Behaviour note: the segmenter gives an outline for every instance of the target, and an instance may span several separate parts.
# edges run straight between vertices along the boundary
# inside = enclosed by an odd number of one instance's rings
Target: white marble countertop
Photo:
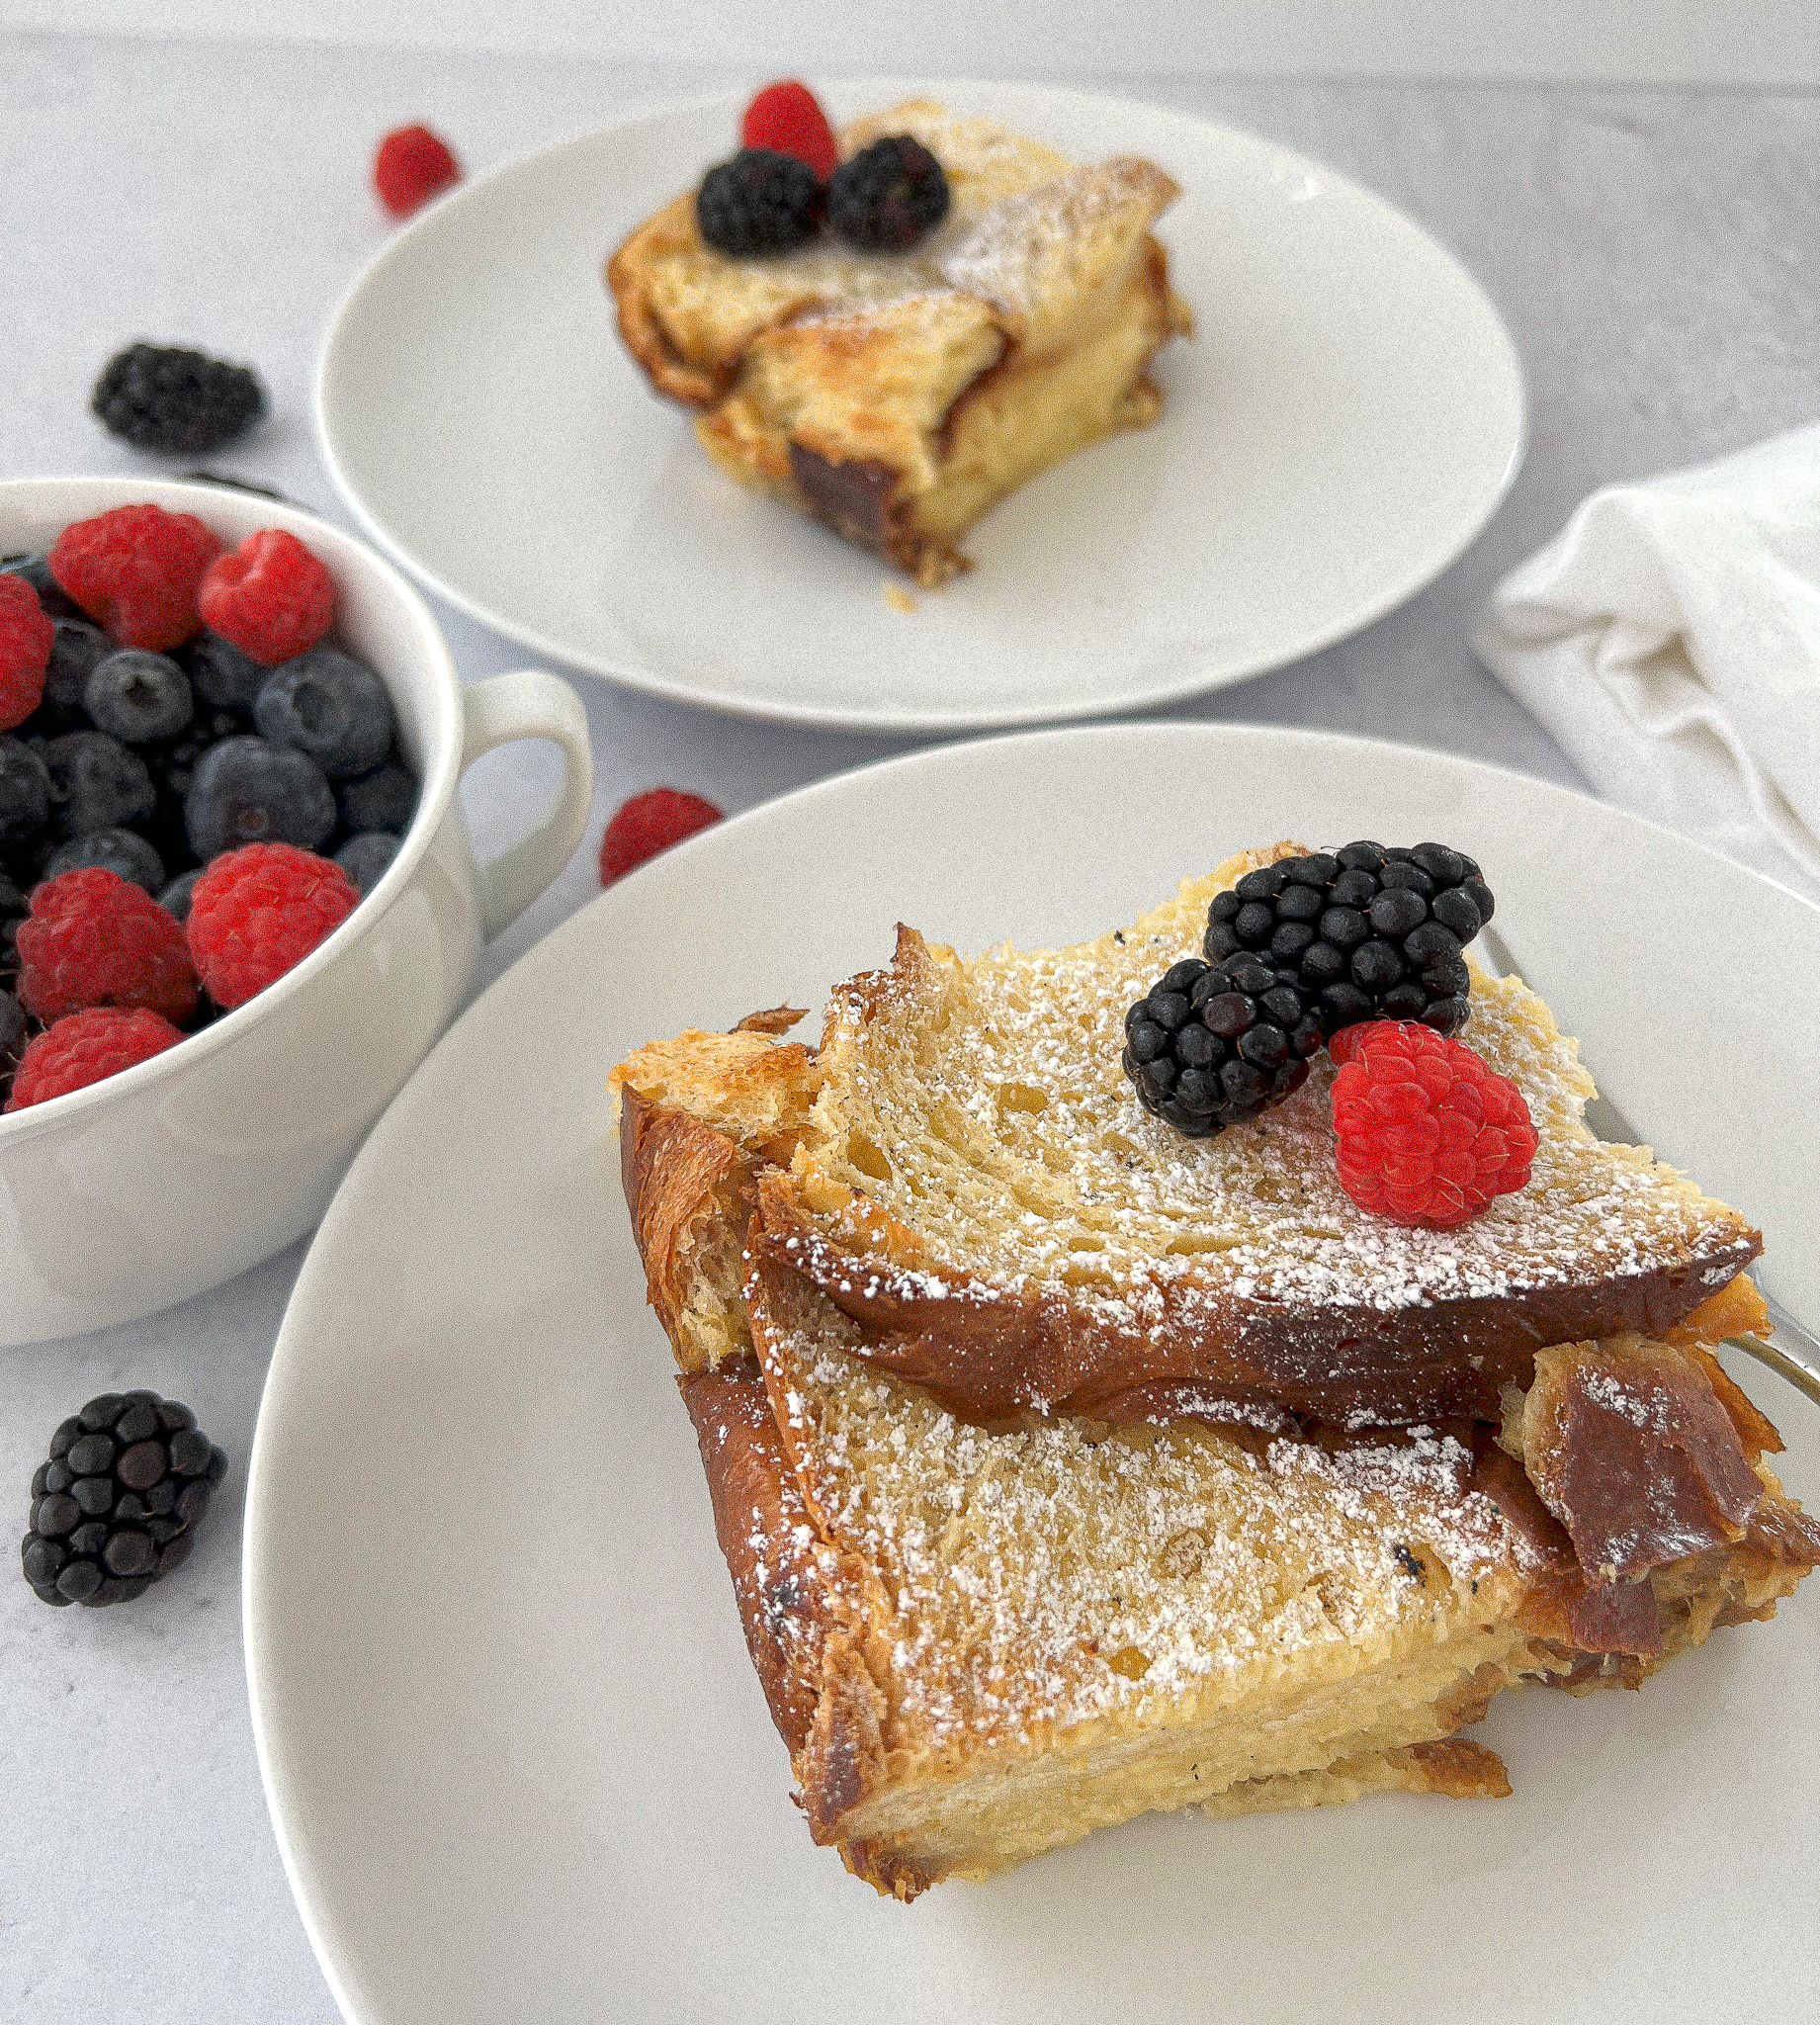
[[[1820,98],[1753,93],[1228,82],[1171,78],[1105,81],[1319,155],[1405,208],[1468,261],[1508,317],[1530,376],[1532,446],[1512,497],[1474,549],[1423,594],[1352,641],[1175,714],[1361,730],[1575,781],[1565,757],[1467,656],[1462,619],[1495,576],[1546,538],[1593,485],[1703,458],[1813,417],[1812,289],[1820,251]],[[475,171],[642,104],[750,81],[744,72],[544,57],[10,38],[0,44],[0,154],[6,194],[6,345],[0,359],[0,477],[153,469],[100,433],[85,405],[94,373],[119,344],[143,336],[256,362],[274,397],[274,420],[216,464],[346,521],[310,442],[307,387],[326,311],[387,235],[365,180],[376,136],[413,118],[432,121]],[[127,1610],[49,1612],[14,1576],[0,1576],[0,2017],[187,2020],[202,2015],[312,2025],[337,2015],[292,1904],[260,1794],[240,1666],[239,1499],[266,1365],[303,1247],[160,1317],[87,1338],[0,1352],[0,1473],[24,1531],[27,1481],[55,1424],[92,1393],[143,1384],[190,1402],[233,1468],[184,1572]],[[488,979],[595,890],[591,856],[606,813],[628,794],[660,782],[691,788],[735,811],[810,779],[904,748],[897,742],[732,723],[580,679],[595,744],[598,803],[588,844],[551,891],[487,954]],[[481,854],[508,838],[552,777],[522,751],[483,761],[466,791]],[[470,679],[522,661],[519,650],[444,610],[457,660]]]

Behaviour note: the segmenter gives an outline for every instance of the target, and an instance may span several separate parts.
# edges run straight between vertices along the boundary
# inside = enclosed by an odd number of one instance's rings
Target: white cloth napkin
[[[1479,657],[1568,750],[1603,798],[1685,832],[1812,899],[1820,900],[1820,425],[1774,438],[1705,467],[1598,491],[1582,503],[1557,538],[1503,580],[1480,616],[1472,640]]]

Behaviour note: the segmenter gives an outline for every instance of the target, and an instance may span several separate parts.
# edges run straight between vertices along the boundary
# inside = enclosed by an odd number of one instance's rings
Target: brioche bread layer
[[[787,1746],[812,1833],[881,1891],[907,1899],[945,1876],[981,1878],[1141,1812],[1197,1805],[1219,1814],[1327,1804],[1389,1789],[1495,1798],[1510,1789],[1497,1755],[1459,1734],[1507,1685],[1632,1686],[1717,1626],[1768,1616],[1820,1557],[1820,1532],[1783,1498],[1693,1353],[1630,1340],[1552,1353],[1633,1420],[1653,1395],[1608,1389],[1627,1359],[1677,1375],[1724,1430],[1728,1462],[1751,1476],[1752,1496],[1736,1520],[1677,1526],[1636,1582],[1608,1584],[1588,1575],[1519,1464],[1498,1448],[1432,1432],[1308,1440],[1180,1421],[1117,1426],[1065,1418],[989,1431],[955,1420],[926,1395],[852,1357],[852,1324],[796,1275],[760,1265],[747,1287],[758,1365],[740,1360],[682,1378],[748,1644]],[[1646,1486],[1625,1510],[1631,1533],[1661,1525]]]
[[[732,478],[814,516],[931,585],[969,566],[955,543],[983,512],[1041,471],[1110,431],[1148,424],[1161,406],[1146,369],[1157,350],[1191,321],[1169,288],[1167,258],[1148,228],[1178,193],[1156,165],[1129,157],[1074,169],[1061,154],[987,121],[952,118],[927,101],[911,101],[849,127],[841,137],[847,155],[885,133],[913,133],[941,160],[952,192],[948,220],[908,255],[861,256],[822,241],[785,255],[736,260],[701,241],[691,194],[679,197],[635,231],[606,265],[625,342],[659,392],[702,411],[696,427],[705,449]]]
[[[748,1349],[737,1255],[747,1238],[757,1252],[808,1277],[859,1325],[854,1349],[977,1419],[1047,1406],[1113,1419],[1216,1407],[1271,1425],[1285,1407],[1333,1421],[1497,1420],[1505,1386],[1525,1387],[1539,1346],[1630,1332],[1670,1336],[1731,1282],[1760,1247],[1745,1219],[1641,1149],[1601,1143],[1583,1121],[1594,1086],[1543,1003],[1517,981],[1474,976],[1467,1040],[1523,1091],[1540,1138],[1530,1185],[1455,1232],[1407,1231],[1356,1207],[1338,1186],[1325,1059],[1302,1091],[1252,1123],[1194,1142],[1143,1113],[1119,1065],[1123,1012],[1172,961],[1197,949],[1211,896],[1287,845],[1234,858],[1126,929],[1060,951],[995,950],[968,962],[905,929],[890,967],[855,978],[833,996],[819,1051],[763,1033],[686,1034],[640,1049],[613,1073],[626,1107],[627,1161],[650,1161],[641,1136],[659,1116],[669,1182],[660,1198],[666,1228],[642,1233],[653,1299],[689,1367]],[[1720,1334],[1752,1325],[1755,1295],[1742,1281]],[[677,1140],[693,1142],[692,1165],[676,1165]]]

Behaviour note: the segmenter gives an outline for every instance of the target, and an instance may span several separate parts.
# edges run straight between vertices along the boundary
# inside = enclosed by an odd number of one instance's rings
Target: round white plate
[[[1060,732],[938,749],[813,787],[699,836],[596,900],[522,960],[443,1040],[367,1141],[306,1261],[271,1366],[249,1477],[244,1594],[251,1702],[272,1813],[305,1922],[347,2017],[364,2025],[618,2020],[1090,2021],[1194,2015],[1264,2021],[1556,2021],[1596,1990],[1603,2020],[1789,2015],[1812,1986],[1811,1850],[1820,1793],[1820,1588],[1766,1626],[1724,1632],[1636,1695],[1506,1697],[1483,1732],[1509,1760],[1517,1796],[1495,1805],[1401,1797],[1219,1824],[1188,1813],[1131,1823],[983,1886],[944,1885],[909,1908],[879,1899],[809,1839],[743,1644],[692,1436],[627,1227],[604,1078],[633,1044],[784,1001],[814,1008],[832,982],[888,957],[899,918],[964,946],[1071,941],[1122,921],[1239,846],[1275,836],[1447,838],[1480,856],[1500,897],[1499,924],[1629,1113],[1711,1186],[1763,1217],[1783,1299],[1811,1326],[1820,1315],[1805,1240],[1820,1188],[1820,1067],[1776,1020],[1727,1016],[1717,980],[1763,977],[1820,1004],[1820,911],[1658,830],[1552,787],[1431,754],[1275,730],[1163,725]],[[1820,1493],[1820,1414],[1753,1366],[1743,1375],[1787,1434],[1790,1489]]]
[[[956,83],[922,87],[954,108],[990,114],[1082,159],[1147,153],[1174,175],[1185,193],[1159,227],[1199,333],[1159,361],[1168,406],[1158,427],[1092,447],[1013,495],[967,539],[978,570],[902,611],[886,600],[887,567],[782,507],[747,493],[709,465],[681,408],[654,396],[621,344],[600,270],[633,226],[736,148],[739,104],[731,98],[665,111],[542,150],[455,192],[398,234],[358,283],[330,325],[319,366],[318,424],[326,462],[370,532],[459,607],[540,653],[615,680],[702,706],[774,719],[881,731],[1021,724],[1150,705],[1261,672],[1352,633],[1416,591],[1452,560],[1488,519],[1517,470],[1524,424],[1520,372],[1508,332],[1475,281],[1408,218],[1326,168],[1274,145],[1154,107],[1036,87]],[[878,82],[829,90],[836,118],[893,103],[918,87]]]

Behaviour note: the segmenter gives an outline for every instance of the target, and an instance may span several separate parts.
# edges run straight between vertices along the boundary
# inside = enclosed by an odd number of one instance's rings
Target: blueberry
[[[95,728],[130,745],[173,739],[190,723],[195,708],[190,683],[177,663],[167,656],[130,648],[110,655],[92,668],[84,690],[84,705]]]
[[[55,621],[52,647],[47,665],[43,694],[32,721],[33,728],[50,736],[90,727],[84,700],[88,677],[94,668],[117,650],[106,634],[83,619]]]
[[[205,628],[187,647],[189,676],[199,701],[213,709],[233,709],[250,714],[261,687],[274,669],[257,661],[217,634]]]
[[[195,883],[200,878],[203,868],[199,866],[188,871],[171,881],[156,896],[158,903],[180,923],[187,921],[191,906]]]
[[[10,992],[0,991],[0,1078],[10,1073],[24,1047],[26,1038],[26,1017],[17,1000]]]
[[[388,832],[369,831],[357,834],[335,852],[334,860],[346,874],[363,898],[370,893],[391,863],[400,846],[400,838]]]
[[[415,810],[419,787],[414,775],[394,757],[371,772],[343,782],[337,793],[342,819],[351,832],[389,831],[400,836],[407,830]]]
[[[19,575],[30,584],[39,598],[42,608],[53,619],[65,618],[86,620],[86,614],[57,584],[49,570],[47,555],[38,554],[11,558],[0,564],[0,572]]]
[[[17,739],[0,736],[0,847],[9,850],[33,838],[48,825],[51,806],[50,778],[40,754]]]
[[[333,831],[336,813],[333,793],[319,766],[305,753],[261,738],[240,735],[214,744],[199,761],[185,812],[186,833],[191,846],[204,863],[222,852],[254,841],[285,841],[312,850]]]
[[[119,741],[99,731],[75,731],[46,742],[42,754],[51,782],[54,826],[59,836],[67,837],[139,822],[151,814],[157,799],[145,762]]]
[[[166,882],[166,869],[154,844],[130,830],[115,827],[88,833],[62,843],[45,861],[42,876],[47,880],[74,869],[102,867],[155,895]]]
[[[308,754],[332,780],[369,772],[385,758],[393,738],[393,717],[385,687],[370,669],[335,649],[319,646],[274,668],[259,692],[253,711],[258,729],[267,739]]]

